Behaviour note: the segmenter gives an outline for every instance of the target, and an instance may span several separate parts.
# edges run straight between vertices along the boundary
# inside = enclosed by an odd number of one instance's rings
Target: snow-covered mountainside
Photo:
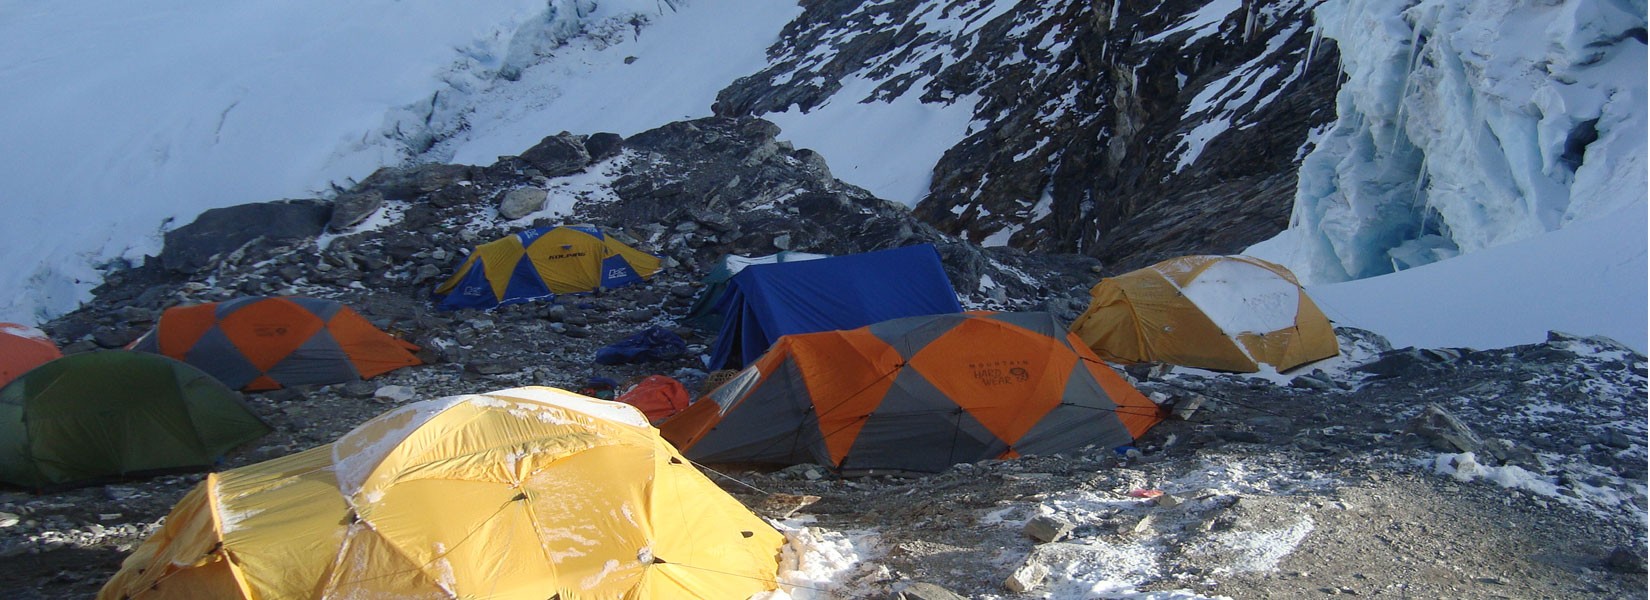
[[[1508,0],[1337,0],[1323,4],[1315,15],[1323,36],[1336,40],[1347,77],[1337,97],[1337,120],[1302,163],[1291,234],[1295,246],[1286,260],[1303,279],[1320,283],[1365,278],[1529,238],[1584,220],[1607,217],[1644,219],[1621,210],[1646,203],[1646,5],[1642,0],[1527,3]],[[1642,255],[1645,241],[1641,228],[1634,245]]]
[[[932,168],[931,181],[890,198],[912,205],[923,219],[985,245],[1007,245],[1045,252],[1081,252],[1125,268],[1191,252],[1234,252],[1281,229],[1294,188],[1294,167],[1310,128],[1331,119],[1329,99],[1337,80],[1333,51],[1313,52],[1309,1],[1005,2],[895,0],[881,3],[807,2],[805,14],[785,27],[768,68],[720,92],[717,113],[764,115],[789,130],[801,113],[830,115],[845,129],[819,147],[845,180],[857,183],[858,163],[840,164],[837,158],[855,145],[884,148],[873,153],[893,154],[930,148],[932,122],[889,129],[864,113],[904,111],[917,104],[949,107],[935,121],[958,124],[957,111],[970,117]],[[796,143],[816,148],[810,134]]]

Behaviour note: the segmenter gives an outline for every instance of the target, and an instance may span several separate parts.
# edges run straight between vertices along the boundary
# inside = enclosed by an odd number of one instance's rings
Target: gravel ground
[[[1199,396],[1207,403],[1188,419],[1165,422],[1139,441],[1140,456],[1121,456],[1110,449],[962,465],[928,477],[839,479],[808,465],[776,470],[708,465],[727,491],[775,518],[789,495],[820,497],[784,521],[797,539],[858,539],[858,562],[818,574],[823,560],[808,542],[787,580],[795,597],[880,598],[919,593],[915,583],[930,583],[970,598],[1288,598],[1336,595],[1431,598],[1645,597],[1645,360],[1605,341],[1558,337],[1545,344],[1491,351],[1387,351],[1369,336],[1343,330],[1347,356],[1291,383],[1193,371],[1146,378],[1141,389],[1169,402]],[[0,598],[89,598],[201,475],[179,475],[42,495],[0,491]],[[250,395],[249,402],[278,431],[225,460],[224,468],[248,464],[330,441],[362,421],[406,401],[527,384],[574,386],[594,370],[539,366],[489,375],[450,362],[396,371],[371,382]],[[1479,461],[1528,478],[1505,478],[1514,488],[1436,467],[1461,462],[1459,449],[1424,427],[1430,404],[1454,416],[1482,442]],[[1027,562],[1047,566],[1048,574],[1019,593],[1004,584]],[[1029,536],[1027,523],[1039,517],[1067,530],[1046,543]],[[599,346],[597,335],[563,351],[570,357]],[[633,366],[601,373],[621,379],[648,372]],[[418,393],[396,398],[397,385]]]

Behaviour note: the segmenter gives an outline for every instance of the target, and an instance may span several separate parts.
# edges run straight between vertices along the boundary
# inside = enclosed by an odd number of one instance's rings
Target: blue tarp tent
[[[893,318],[961,312],[961,307],[933,246],[925,244],[887,250],[799,262],[751,265],[734,276],[715,310],[725,317],[708,363],[711,369],[738,368],[758,358],[782,335],[857,328]]]

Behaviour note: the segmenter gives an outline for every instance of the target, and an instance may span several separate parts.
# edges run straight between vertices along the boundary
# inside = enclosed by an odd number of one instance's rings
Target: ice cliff
[[[1270,244],[1306,282],[1325,283],[1380,275],[1531,237],[1646,202],[1646,3],[1642,0],[1329,0],[1315,10],[1317,33],[1338,43],[1345,80],[1337,96],[1337,117],[1302,163],[1290,230]]]

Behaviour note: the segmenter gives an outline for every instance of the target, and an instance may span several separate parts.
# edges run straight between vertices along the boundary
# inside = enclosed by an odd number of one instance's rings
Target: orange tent
[[[973,313],[900,318],[857,329],[784,336],[770,351],[725,384],[661,426],[661,433],[691,458],[702,461],[789,464],[812,462],[855,472],[884,471],[937,472],[961,462],[1068,451],[1092,445],[1109,448],[1126,445],[1164,418],[1163,412],[1071,335],[1048,313]]]
[[[691,395],[680,381],[664,375],[650,375],[617,397],[616,401],[631,405],[642,411],[651,423],[657,423],[686,409],[691,401]]]
[[[0,323],[0,388],[33,368],[62,356],[61,352],[52,340],[43,332],[36,328],[14,323]]]
[[[382,332],[355,311],[331,300],[294,297],[248,297],[225,302],[170,308],[163,313],[156,327],[132,344],[131,349],[162,354],[188,363],[216,377],[233,389],[267,390],[296,385],[339,383],[373,377],[398,368],[422,364],[412,353],[419,347]]]

